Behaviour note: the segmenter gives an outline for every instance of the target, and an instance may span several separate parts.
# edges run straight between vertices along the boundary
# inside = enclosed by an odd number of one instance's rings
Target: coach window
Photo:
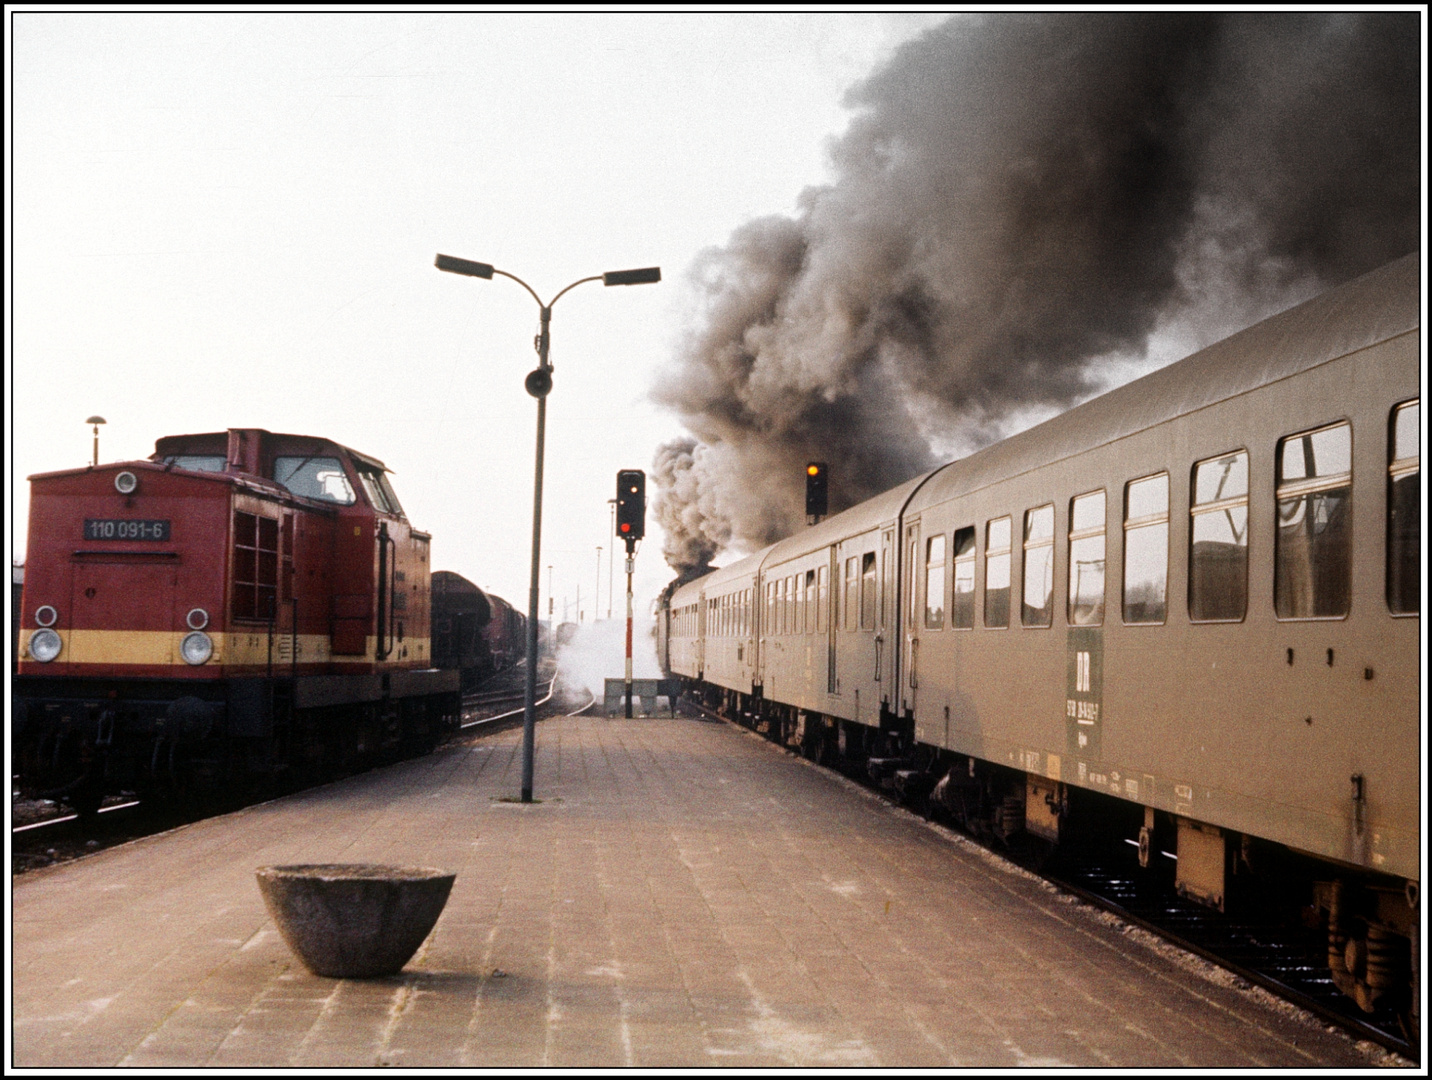
[[[815,570],[808,570],[805,574],[805,633],[813,633],[818,629],[817,618],[816,585],[815,581],[816,575]]]
[[[1248,456],[1246,451],[1238,451],[1194,465],[1191,519],[1189,580],[1189,615],[1193,621],[1241,621],[1247,612],[1247,574]]]
[[[1069,573],[1067,617],[1069,624],[1079,626],[1098,626],[1103,624],[1105,603],[1105,523],[1106,501],[1104,491],[1077,496],[1071,503],[1069,539]]]
[[[1275,606],[1279,619],[1342,617],[1350,611],[1351,525],[1351,427],[1345,422],[1281,439],[1278,452],[1277,505],[1278,520],[1275,555]]]
[[[975,528],[971,526],[955,531],[952,552],[954,563],[951,621],[952,629],[971,629],[974,625],[975,601]]]
[[[787,597],[786,610],[786,633],[799,633],[801,629],[800,622],[801,613],[800,594],[800,575],[793,575],[786,578]]]
[[[863,630],[875,630],[876,600],[876,556],[872,551],[862,554],[861,601],[860,625]]]
[[[830,628],[828,599],[829,593],[829,566],[823,565],[817,568],[816,595],[817,600],[816,629],[817,633],[825,633]]]
[[[846,560],[845,569],[844,608],[845,630],[852,631],[858,629],[859,599],[859,561],[858,556],[851,556]]]
[[[1049,627],[1052,622],[1052,603],[1054,510],[1052,504],[1026,511],[1024,525],[1024,540],[1022,624],[1027,627]]]
[[[793,616],[791,628],[794,633],[804,633],[806,613],[806,598],[804,586],[804,574],[798,573],[792,578],[793,604]]]
[[[1411,401],[1398,406],[1393,411],[1391,426],[1387,536],[1387,601],[1390,611],[1399,615],[1416,615],[1420,608],[1420,401]]]
[[[896,613],[896,599],[894,585],[895,564],[896,560],[893,553],[894,533],[893,528],[886,531],[882,538],[880,559],[881,595],[879,606],[879,625],[881,629],[893,627]]]
[[[924,624],[927,629],[942,629],[944,624],[945,570],[945,536],[941,534],[927,539],[926,548],[926,590]]]
[[[1168,529],[1169,489],[1167,473],[1129,482],[1125,492],[1123,599],[1123,621],[1127,624],[1163,624],[1166,619],[1166,596],[1168,561]]]
[[[985,607],[985,627],[1007,628],[1009,620],[1010,595],[1011,519],[1007,516],[989,521],[986,528]]]

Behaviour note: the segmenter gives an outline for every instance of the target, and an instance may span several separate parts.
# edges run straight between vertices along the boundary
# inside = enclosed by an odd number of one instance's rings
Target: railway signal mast
[[[625,541],[627,555],[625,565],[627,578],[626,601],[627,611],[625,657],[625,715],[629,720],[632,716],[633,667],[633,578],[636,543],[644,536],[645,502],[645,473],[641,470],[622,470],[617,473],[616,526],[618,535]]]

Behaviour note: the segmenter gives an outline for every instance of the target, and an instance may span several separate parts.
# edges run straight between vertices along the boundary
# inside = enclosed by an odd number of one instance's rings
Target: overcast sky
[[[553,311],[542,573],[544,615],[550,575],[559,619],[601,588],[600,615],[607,614],[609,506],[619,468],[650,468],[654,449],[682,429],[646,399],[654,375],[693,322],[686,276],[694,258],[755,216],[793,212],[802,189],[829,180],[828,144],[849,122],[841,95],[904,42],[945,17],[931,14],[58,13],[10,8],[10,297],[7,366],[11,444],[12,558],[24,560],[29,474],[88,464],[92,448],[86,416],[102,414],[101,461],[148,457],[159,436],[243,426],[329,437],[384,460],[412,524],[433,534],[433,567],[456,571],[526,609],[536,405],[521,386],[534,363],[538,305],[513,281],[458,278],[433,268],[436,252],[488,262],[525,280],[546,300],[574,280],[608,270],[660,265],[662,284],[610,289],[587,283],[562,298]],[[642,612],[671,576],[650,533],[637,562],[637,607]],[[613,615],[622,616],[620,559]]]

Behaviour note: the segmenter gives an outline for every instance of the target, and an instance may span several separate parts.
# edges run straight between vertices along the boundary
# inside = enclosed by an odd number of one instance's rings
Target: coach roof
[[[1195,353],[931,473],[907,509],[913,511],[1115,441],[1420,328],[1420,255],[1415,253],[1242,330]]]

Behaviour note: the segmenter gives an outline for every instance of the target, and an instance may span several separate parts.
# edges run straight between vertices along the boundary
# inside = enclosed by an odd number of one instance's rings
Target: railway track
[[[1172,861],[1163,872],[1140,873],[1135,850],[1124,845],[1062,847],[1051,855],[1049,849],[998,844],[979,837],[940,817],[940,823],[1090,904],[1222,968],[1244,982],[1263,989],[1360,1039],[1371,1041],[1415,1063],[1420,1057],[1420,1033],[1405,1033],[1395,1012],[1387,1008],[1373,1015],[1363,1014],[1352,1000],[1337,990],[1326,967],[1327,939],[1325,930],[1304,928],[1287,906],[1274,899],[1239,906],[1235,914],[1227,915],[1183,899],[1173,891]],[[859,772],[821,765],[858,782],[892,802],[930,818],[938,817],[930,805],[912,806],[895,791]],[[685,698],[683,704],[707,716],[746,728],[735,719]],[[781,747],[799,757],[799,750]]]
[[[484,689],[463,696],[461,730],[465,731],[507,720],[525,711],[525,663],[520,663],[489,682]],[[549,661],[540,664],[535,705],[539,708],[550,704],[556,695],[558,674],[555,663]],[[490,685],[494,682],[501,683],[494,687]]]

